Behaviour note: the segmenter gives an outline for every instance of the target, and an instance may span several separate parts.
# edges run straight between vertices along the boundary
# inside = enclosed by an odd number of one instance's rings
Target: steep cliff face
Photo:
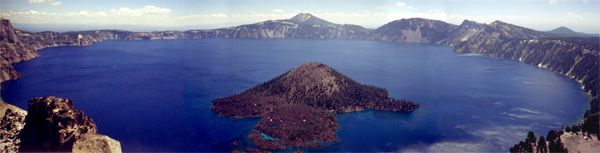
[[[0,21],[0,82],[8,80],[13,80],[18,78],[21,76],[14,68],[11,64],[14,63],[31,59],[40,56],[36,51],[47,47],[62,46],[85,46],[90,45],[95,42],[112,39],[129,40],[143,40],[166,39],[185,39],[185,34],[181,32],[166,31],[162,32],[133,32],[118,30],[107,30],[87,31],[67,32],[63,33],[53,32],[49,32],[29,33],[20,31],[13,28],[9,20],[2,18]]]
[[[598,43],[598,37],[594,38],[550,38],[550,34],[529,29],[497,21],[489,25],[480,24],[468,21],[465,21],[443,43],[455,47],[454,51],[461,53],[474,53],[481,54],[493,57],[498,57],[516,60],[532,65],[548,69],[553,72],[567,76],[581,83],[585,91],[592,96],[598,95],[599,81],[600,76],[598,73],[599,65],[598,61],[600,53]]]
[[[25,125],[19,134],[21,145],[18,151],[27,152],[46,152],[44,151],[72,152],[76,143],[82,143],[89,144],[88,146],[98,147],[102,150],[121,150],[114,147],[120,148],[116,141],[109,138],[102,141],[94,141],[94,134],[97,134],[97,130],[96,125],[92,119],[84,115],[83,112],[77,110],[73,105],[73,101],[69,99],[50,97],[36,98],[29,101],[28,106],[28,114],[25,119]],[[91,152],[96,152],[101,150],[97,150]],[[84,147],[75,147],[78,148],[86,148]],[[113,144],[111,145],[104,145],[106,144]]]
[[[5,41],[9,43],[16,43],[17,39],[14,29],[12,26],[12,25],[9,20],[2,18],[0,18],[0,25],[2,25],[2,28],[0,28],[0,36],[4,36],[2,37],[0,37],[0,41]]]
[[[419,18],[412,18],[410,19],[406,19],[396,20],[386,24],[374,30],[371,35],[371,39],[378,40],[398,42],[418,42],[435,43],[444,40],[450,32],[456,28],[456,25],[446,23],[442,21],[425,19]]]
[[[33,58],[39,56],[35,50],[20,42],[18,38],[18,31],[13,28],[9,20],[0,17],[0,84],[2,81],[15,79],[21,76],[13,67],[12,63]],[[4,103],[0,98],[0,153],[9,152],[17,152],[20,145],[20,139],[16,137],[24,126],[25,115],[28,113],[20,108]]]
[[[23,42],[19,41],[19,31],[15,30],[12,26],[9,20],[0,17],[0,82],[7,80],[11,80],[20,77],[20,75],[14,68],[11,64],[17,62],[34,58],[39,56],[35,49]]]

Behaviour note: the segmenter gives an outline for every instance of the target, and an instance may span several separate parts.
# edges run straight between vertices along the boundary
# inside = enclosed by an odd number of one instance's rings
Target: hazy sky
[[[204,0],[200,1],[184,0],[0,0],[0,13],[2,17],[10,19],[14,23],[59,24],[125,25],[152,26],[224,25],[231,26],[276,19],[288,19],[299,13],[309,13],[326,20],[336,23],[356,24],[369,28],[375,28],[394,20],[417,17],[441,20],[458,25],[465,19],[476,21],[482,23],[488,23],[498,20],[538,30],[550,30],[563,25],[577,31],[592,33],[600,33],[600,0],[445,0],[332,0],[304,0],[300,1],[280,0]]]

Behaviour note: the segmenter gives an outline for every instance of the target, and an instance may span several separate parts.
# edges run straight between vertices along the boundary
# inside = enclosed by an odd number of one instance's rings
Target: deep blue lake
[[[109,41],[105,41],[84,47],[54,47],[40,50],[41,57],[13,65],[24,76],[16,81],[7,81],[2,84],[2,98],[9,103],[27,110],[27,101],[33,97],[52,96],[74,100],[74,105],[96,122],[99,132],[120,141],[123,151],[227,151],[252,145],[246,137],[259,118],[236,119],[220,116],[210,110],[212,105],[211,100],[236,94],[288,71],[306,62],[322,62],[361,83],[387,88],[392,98],[413,100],[422,106],[411,113],[368,111],[337,115],[341,126],[337,133],[340,141],[316,149],[296,148],[311,151],[425,151],[434,152],[495,151],[508,152],[508,148],[524,139],[528,131],[534,131],[538,136],[546,134],[548,130],[571,124],[581,117],[589,100],[576,82],[546,70],[515,61],[477,55],[452,53],[452,47],[429,44],[405,43],[353,40],[314,40],[292,39],[280,40],[248,39],[203,39],[196,40]],[[232,147],[232,141],[240,141],[242,146]]]

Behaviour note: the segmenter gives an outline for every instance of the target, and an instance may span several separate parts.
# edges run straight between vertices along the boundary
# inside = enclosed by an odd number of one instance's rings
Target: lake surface
[[[404,43],[352,40],[305,40],[301,39],[279,40],[206,39],[198,40],[106,41],[83,47],[54,47],[40,50],[41,57],[13,65],[24,76],[18,80],[3,82],[2,87],[2,98],[7,102],[26,109],[28,100],[34,97],[53,96],[72,99],[75,106],[96,122],[99,132],[120,141],[123,151],[229,151],[252,145],[246,137],[259,118],[236,119],[219,116],[210,110],[212,105],[211,100],[236,94],[288,71],[306,62],[322,62],[361,83],[387,88],[391,97],[399,99],[405,98],[418,103],[422,106],[411,113],[384,112],[371,110],[338,115],[341,128],[336,132],[341,141],[318,148],[290,148],[314,151],[439,151],[447,152],[468,151],[495,151],[508,152],[508,148],[525,138],[528,130],[534,131],[538,137],[548,131],[577,121],[583,113],[589,100],[576,82],[546,70],[515,61],[476,55],[452,53],[452,47],[428,44]],[[231,146],[232,141],[241,141],[241,146]]]

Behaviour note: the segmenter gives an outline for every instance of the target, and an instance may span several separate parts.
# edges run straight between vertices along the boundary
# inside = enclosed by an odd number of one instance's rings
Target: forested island
[[[232,116],[236,118],[251,117],[260,117],[264,118],[253,127],[260,132],[279,139],[286,146],[317,147],[332,141],[339,141],[334,132],[339,126],[334,113],[346,113],[358,111],[362,111],[366,108],[370,109],[401,112],[409,112],[420,106],[411,101],[390,98],[386,89],[368,85],[361,84],[325,65],[320,63],[304,63],[298,67],[273,79],[258,85],[238,95],[213,100],[213,106],[212,110],[217,112],[222,116]],[[262,144],[255,144],[262,149],[273,149]],[[260,142],[255,139],[255,143]]]

